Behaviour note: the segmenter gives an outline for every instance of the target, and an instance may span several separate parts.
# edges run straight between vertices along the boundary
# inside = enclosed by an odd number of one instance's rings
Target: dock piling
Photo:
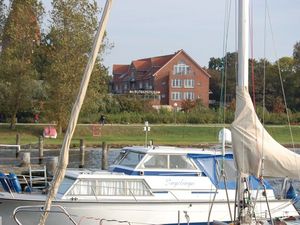
[[[28,167],[30,165],[31,161],[30,152],[23,152],[23,154],[21,154],[21,161],[20,166],[23,167]]]
[[[58,165],[58,157],[48,157],[47,159],[46,166],[47,174],[53,176]]]
[[[16,145],[20,145],[20,141],[21,137],[19,133],[17,133],[16,136]],[[20,147],[19,149],[17,146],[16,151],[16,158],[20,157],[19,156]]]
[[[82,139],[80,139],[80,158],[79,162],[80,160],[79,168],[83,168],[85,164],[85,149],[84,140]]]
[[[102,154],[101,169],[103,170],[107,170],[108,168],[108,158],[109,144],[108,146],[106,142],[102,142]]]
[[[38,146],[39,150],[39,164],[42,164],[43,160],[43,136],[39,136],[39,142]]]

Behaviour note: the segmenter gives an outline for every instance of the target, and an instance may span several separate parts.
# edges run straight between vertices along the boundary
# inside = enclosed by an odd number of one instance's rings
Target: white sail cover
[[[247,87],[237,87],[236,92],[236,110],[235,119],[231,126],[234,155],[238,170],[243,174],[248,175],[253,175],[259,178],[262,174],[265,177],[286,177],[300,179],[300,155],[297,154],[284,147],[274,140],[267,131],[266,131],[256,115]],[[264,158],[263,168],[262,172],[262,159]]]

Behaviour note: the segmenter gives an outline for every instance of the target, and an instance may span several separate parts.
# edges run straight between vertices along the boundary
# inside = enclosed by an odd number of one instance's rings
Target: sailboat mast
[[[238,68],[237,87],[248,90],[248,69],[249,47],[249,0],[238,0]],[[238,171],[238,180],[237,185],[238,185],[237,189],[238,193],[238,204],[236,204],[238,207],[238,220],[240,224],[249,224],[251,220],[248,209],[247,201],[246,199],[250,196],[244,196],[249,194],[246,185],[246,179],[245,174],[242,174],[241,171]]]
[[[248,69],[249,47],[249,0],[239,0],[238,21],[238,81],[237,83],[239,87],[248,87]]]

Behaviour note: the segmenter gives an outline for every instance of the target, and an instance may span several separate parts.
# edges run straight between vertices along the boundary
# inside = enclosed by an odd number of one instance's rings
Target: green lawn
[[[148,140],[153,140],[154,144],[161,145],[191,146],[213,144],[217,143],[218,132],[221,128],[221,126],[212,124],[213,125],[151,125],[151,129],[148,133]],[[145,133],[143,130],[143,125],[106,125],[101,128],[101,136],[93,136],[93,125],[78,125],[73,137],[71,147],[78,146],[80,139],[85,139],[85,146],[99,146],[104,141],[113,146],[142,145],[145,141]],[[37,144],[38,138],[42,133],[43,128],[47,125],[17,125],[15,130],[10,130],[6,124],[0,124],[0,144],[15,144],[16,140],[16,135],[18,132],[21,136],[21,145]],[[271,135],[278,141],[283,144],[287,144],[291,143],[291,138],[289,128],[284,126],[268,126],[267,128]],[[46,147],[52,148],[61,145],[63,141],[63,135],[59,135],[57,139],[45,139],[44,143]],[[300,126],[293,126],[292,129],[295,144],[300,144]]]

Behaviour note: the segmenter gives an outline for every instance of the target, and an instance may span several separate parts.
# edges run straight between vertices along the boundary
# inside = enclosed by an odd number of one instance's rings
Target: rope
[[[275,41],[274,34],[271,21],[270,11],[268,7],[268,2],[269,1],[265,0],[266,4],[266,11],[268,16],[270,29],[272,39],[273,49],[275,56],[278,60],[277,61],[277,65],[280,81],[282,93],[282,95],[285,107],[286,112],[287,120],[289,131],[291,138],[292,147],[292,151],[296,153],[295,142],[294,143],[293,133],[290,120],[290,116],[287,103],[285,91],[283,83],[283,80],[281,70],[280,62],[276,49],[277,49],[276,46]],[[300,170],[299,165],[297,165],[298,177],[300,180]],[[265,65],[264,66],[265,68]],[[296,158],[295,159],[296,161]]]

